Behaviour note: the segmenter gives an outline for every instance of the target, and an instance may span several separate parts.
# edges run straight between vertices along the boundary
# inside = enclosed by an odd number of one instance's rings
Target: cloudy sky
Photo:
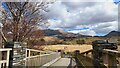
[[[110,32],[110,31],[117,30],[118,30],[118,4],[116,4],[111,0],[111,1],[109,0],[109,2],[105,1],[100,1],[102,2],[96,1],[92,1],[86,2],[88,1],[82,2],[82,0],[57,0],[57,1],[47,9],[51,10],[47,13],[45,13],[45,14],[48,19],[49,25],[49,29],[60,30],[62,30],[68,32],[83,34],[88,35],[93,35],[91,36],[98,35],[104,35]]]
[[[105,35],[111,31],[117,31],[118,29],[118,4],[114,3],[116,1],[120,1],[118,0],[56,0],[56,2],[48,7],[49,12],[43,12],[41,13],[45,15],[45,17],[49,23],[46,25],[49,25],[48,29],[58,30],[62,30],[66,32],[79,33],[79,34],[90,35],[94,36],[96,35],[101,36]],[[41,0],[37,0],[39,1]]]

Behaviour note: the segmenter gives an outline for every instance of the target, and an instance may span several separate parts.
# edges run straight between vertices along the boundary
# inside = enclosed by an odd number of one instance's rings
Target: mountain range
[[[91,36],[85,35],[72,33],[68,32],[65,32],[60,30],[56,30],[46,29],[47,30],[43,30],[44,35],[47,36],[53,36],[64,39],[65,38],[80,38],[89,37],[93,37]],[[111,32],[105,35],[104,37],[109,37],[116,36],[120,36],[120,32],[118,31],[111,31]]]
[[[118,31],[112,31],[106,35],[104,36],[107,37],[118,36],[120,36],[120,32]]]
[[[86,37],[90,37],[92,36],[78,34],[67,32],[66,32],[59,30],[54,30],[46,29],[48,30],[43,30],[44,35],[47,36],[53,36],[64,39],[65,38],[81,38]]]

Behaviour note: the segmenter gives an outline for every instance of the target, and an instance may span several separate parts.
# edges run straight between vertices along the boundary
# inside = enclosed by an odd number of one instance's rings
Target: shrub
[[[78,39],[77,41],[76,39],[76,43],[79,44],[85,44],[85,40],[81,39],[83,40]]]

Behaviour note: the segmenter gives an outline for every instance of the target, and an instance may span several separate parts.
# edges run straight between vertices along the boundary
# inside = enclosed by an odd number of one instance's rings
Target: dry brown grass
[[[120,46],[119,44],[118,49],[120,52]]]
[[[54,50],[55,51],[60,50],[64,50],[66,52],[72,52],[76,50],[80,50],[80,52],[84,52],[92,49],[92,45],[49,45],[47,46],[43,46],[43,50]]]

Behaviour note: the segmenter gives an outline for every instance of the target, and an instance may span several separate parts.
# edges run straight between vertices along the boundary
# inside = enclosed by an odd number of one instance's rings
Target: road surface
[[[54,63],[50,66],[47,68],[76,68],[76,64],[74,59],[72,58],[62,58],[60,59]]]

